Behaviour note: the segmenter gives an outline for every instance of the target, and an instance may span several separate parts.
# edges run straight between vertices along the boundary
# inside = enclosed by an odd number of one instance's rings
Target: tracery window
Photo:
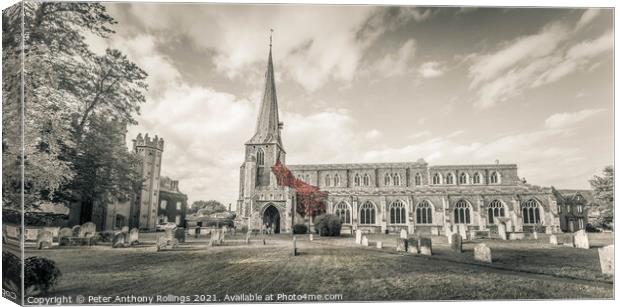
[[[533,199],[529,199],[521,204],[522,209],[523,221],[524,224],[536,224],[540,223],[540,210],[539,205],[537,201]]]
[[[494,224],[498,217],[504,217],[505,215],[505,210],[503,204],[498,200],[494,200],[489,204],[488,209],[488,220],[489,224]]]
[[[417,205],[416,210],[416,223],[419,224],[432,224],[433,220],[433,210],[431,205],[428,201],[424,200]]]
[[[360,224],[375,224],[376,210],[374,204],[368,201],[367,200],[360,208]]]
[[[468,224],[471,222],[470,219],[470,214],[471,216],[470,209],[471,209],[468,203],[464,200],[460,200],[456,203],[454,211],[454,223],[459,224]]]
[[[350,208],[348,204],[344,202],[340,202],[336,207],[335,210],[335,214],[340,217],[341,222],[344,224],[350,224],[351,222],[351,212]]]
[[[441,184],[441,176],[437,173],[435,173],[433,177],[432,182],[434,184]]]
[[[406,223],[406,213],[405,206],[400,200],[396,200],[391,204],[390,209],[390,223],[393,224],[402,224]]]

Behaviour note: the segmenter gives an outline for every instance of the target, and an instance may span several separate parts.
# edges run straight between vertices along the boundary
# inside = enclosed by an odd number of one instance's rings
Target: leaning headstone
[[[407,251],[412,254],[419,254],[418,239],[414,237],[411,237],[407,239]]]
[[[576,248],[586,249],[590,249],[588,234],[584,231],[586,230],[580,230],[574,233],[574,243]]]
[[[399,252],[406,252],[407,250],[407,240],[402,238],[396,238],[396,251]]]
[[[90,238],[95,236],[96,232],[96,225],[92,222],[86,222],[81,226],[80,233],[79,237],[86,238]]]
[[[401,229],[400,234],[400,238],[405,239],[407,239],[408,235],[407,230],[403,229]]]
[[[382,241],[377,241],[376,244],[376,248],[381,249],[383,248],[383,245]]]
[[[462,251],[462,240],[461,236],[457,233],[453,233],[451,237],[451,241],[450,246],[453,251],[461,253]]]
[[[498,225],[498,233],[501,240],[507,240],[506,226],[505,223],[501,222]]]
[[[361,244],[362,242],[361,243],[362,237],[362,231],[359,229],[357,229],[356,232],[356,244]]]
[[[139,231],[137,228],[133,228],[129,233],[129,242],[127,242],[131,245],[134,245],[139,243]]]
[[[369,246],[369,242],[367,236],[363,235],[362,238],[362,246],[367,246],[365,247]]]
[[[483,243],[482,243],[475,245],[474,252],[474,259],[478,261],[490,263],[492,263],[492,260],[491,249]]]
[[[129,243],[127,239],[127,233],[121,231],[117,231],[114,235],[113,237],[112,246],[114,248],[124,247],[128,245]]]
[[[549,243],[553,245],[558,245],[558,240],[557,236],[552,234],[552,235],[549,236]]]
[[[603,274],[613,276],[614,274],[614,245],[609,245],[598,249],[599,258],[601,269]]]
[[[75,237],[80,237],[81,230],[81,226],[79,225],[75,225],[77,226],[73,226],[72,231],[72,236]]]
[[[48,231],[40,231],[37,236],[37,248],[40,249],[46,248],[50,248],[52,247],[53,237],[52,233]]]
[[[419,249],[420,254],[427,255],[432,255],[432,242],[431,238],[425,238],[423,237],[419,239]]]

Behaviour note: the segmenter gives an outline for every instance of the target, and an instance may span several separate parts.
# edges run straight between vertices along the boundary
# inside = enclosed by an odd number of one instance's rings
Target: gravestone
[[[399,252],[406,252],[407,250],[407,240],[402,238],[396,238],[396,251]]]
[[[362,242],[361,243],[362,237],[362,231],[359,229],[357,229],[356,232],[356,244],[361,244]]]
[[[309,234],[309,241],[313,241],[313,234]]]
[[[431,238],[427,238],[423,237],[419,239],[419,250],[420,254],[427,255],[432,255],[432,242]]]
[[[382,241],[377,241],[376,244],[376,248],[381,249],[383,248],[383,245]]]
[[[246,244],[250,244],[251,233],[249,230],[246,234],[245,242]]]
[[[468,236],[470,240],[475,240],[477,238],[476,231],[477,230],[469,230],[468,233],[469,231],[469,236]]]
[[[463,224],[458,224],[458,227],[459,233],[461,236],[462,240],[466,240],[467,238],[467,233],[466,226]]]
[[[462,251],[462,240],[461,236],[457,233],[453,233],[451,237],[451,241],[450,246],[453,251],[461,253]]]
[[[134,245],[139,243],[139,232],[138,228],[133,228],[129,233],[129,242],[127,242],[131,245]]]
[[[25,230],[25,234],[26,240],[31,241],[36,241],[37,237],[38,237],[39,229],[33,228],[29,229],[27,229]]]
[[[293,256],[297,256],[298,255],[297,246],[297,241],[296,236],[293,236]]]
[[[549,236],[549,243],[553,245],[558,245],[558,240],[557,236],[552,234],[552,235]]]
[[[129,245],[129,243],[127,239],[127,233],[120,231],[116,231],[113,237],[112,247],[114,248],[125,247]]]
[[[50,248],[52,247],[53,237],[52,233],[48,231],[40,231],[37,236],[37,248],[40,249],[46,248]]]
[[[48,231],[52,234],[52,238],[59,238],[59,227],[43,227],[43,231]]]
[[[601,269],[603,274],[613,276],[614,274],[614,245],[609,245],[598,249],[599,258]]]
[[[533,233],[533,238],[534,240],[538,240],[538,233],[539,232],[535,231]]]
[[[121,228],[121,232],[128,233],[129,233],[130,230],[128,226],[124,226]]]
[[[92,222],[86,222],[81,226],[80,233],[79,237],[84,238],[91,238],[95,236],[96,232],[96,225]]]
[[[401,229],[400,234],[400,238],[405,239],[407,239],[408,235],[407,230],[403,229]]]
[[[559,234],[557,235],[558,243],[564,246],[575,247],[575,239],[573,235],[571,234]]]
[[[169,242],[165,236],[158,236],[157,239],[157,251],[160,251],[164,249],[168,249],[169,247],[168,241]]]
[[[364,235],[362,237],[362,246],[367,246],[365,247],[369,246],[369,242],[367,237],[368,236]]]
[[[524,240],[525,238],[525,233],[521,232],[512,232],[508,234],[509,240]]]
[[[419,252],[418,239],[414,237],[411,237],[407,239],[407,251],[412,254],[418,254]]]
[[[222,227],[222,229],[223,233],[227,233],[228,231],[228,225],[227,227],[226,225]]]
[[[196,228],[195,228],[191,227],[193,228],[188,228],[188,235],[191,236],[195,236],[196,234]]]
[[[219,232],[220,232],[219,243],[220,245],[224,243],[225,239],[225,234],[226,236],[225,231],[224,233],[221,229]]]
[[[63,240],[61,239],[64,238],[71,237],[73,234],[73,230],[67,227],[64,227],[59,230],[59,240]]]
[[[81,226],[79,225],[75,225],[77,226],[73,226],[72,231],[72,237],[80,237],[81,230]]]
[[[483,243],[482,243],[475,245],[474,252],[474,259],[478,261],[490,263],[492,263],[492,260],[491,249]]]
[[[219,245],[221,241],[220,236],[220,231],[213,229],[210,232],[210,240],[209,242],[210,246]]]
[[[590,247],[588,235],[583,229],[574,233],[574,244],[576,248],[587,249],[591,248]]]
[[[498,234],[501,240],[507,240],[506,225],[505,223],[501,222],[498,225]]]

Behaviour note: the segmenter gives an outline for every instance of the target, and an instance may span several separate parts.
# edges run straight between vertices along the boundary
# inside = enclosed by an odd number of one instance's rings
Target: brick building
[[[187,202],[188,198],[186,194],[182,193],[179,189],[179,181],[170,179],[169,177],[162,177],[160,183],[159,199],[158,218],[158,223],[161,224],[169,222],[173,222],[178,226],[185,227],[186,223],[186,218],[188,207]]]

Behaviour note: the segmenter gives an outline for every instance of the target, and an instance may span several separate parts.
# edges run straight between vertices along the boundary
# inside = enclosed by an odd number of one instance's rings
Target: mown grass
[[[244,294],[342,294],[342,300],[421,300],[607,298],[613,297],[612,278],[601,276],[596,249],[582,250],[572,248],[550,246],[542,240],[536,241],[507,242],[492,240],[485,241],[493,250],[494,264],[486,265],[473,261],[472,249],[476,242],[465,243],[465,253],[459,254],[451,252],[441,237],[434,238],[433,247],[435,255],[431,257],[397,254],[391,246],[395,236],[373,235],[370,241],[383,240],[386,245],[383,250],[353,246],[351,238],[321,238],[311,243],[301,236],[298,245],[301,255],[292,257],[290,235],[267,237],[267,246],[256,240],[249,246],[242,244],[241,235],[229,241],[225,247],[207,247],[203,242],[192,240],[187,244],[188,248],[178,251],[153,252],[153,248],[113,249],[103,245],[90,248],[28,251],[55,260],[63,273],[63,277],[51,295],[179,295],[211,294],[222,300],[227,295]]]

